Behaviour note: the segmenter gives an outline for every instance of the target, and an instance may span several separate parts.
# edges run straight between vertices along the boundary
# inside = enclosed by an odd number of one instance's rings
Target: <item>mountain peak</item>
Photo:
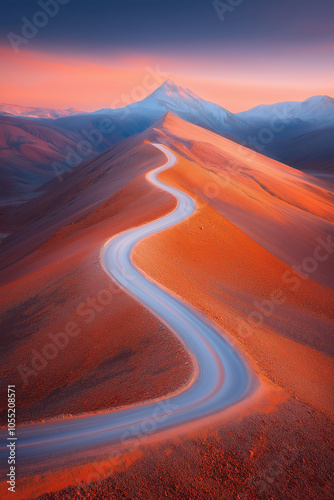
[[[309,98],[301,103],[305,105],[310,104],[316,103],[314,104],[332,105],[334,104],[334,100],[332,97],[325,95],[316,95]]]
[[[188,89],[178,85],[176,83],[169,79],[167,79],[163,84],[154,91],[152,95],[162,95],[170,97],[178,95],[184,98],[186,97],[199,98],[192,91]]]
[[[160,86],[165,89],[173,91],[177,91],[179,88],[175,83],[175,82],[170,79],[168,79]]]

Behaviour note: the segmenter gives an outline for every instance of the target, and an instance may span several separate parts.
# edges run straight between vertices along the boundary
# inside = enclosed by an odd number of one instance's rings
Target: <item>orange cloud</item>
[[[3,102],[33,106],[56,107],[64,108],[75,107],[84,110],[94,110],[104,107],[112,107],[114,100],[123,102],[122,95],[132,93],[135,86],[142,86],[142,94],[138,88],[135,93],[140,98],[144,97],[165,81],[161,78],[155,78],[146,70],[147,64],[130,67],[122,67],[109,64],[104,65],[84,62],[79,59],[59,56],[53,56],[47,57],[43,54],[24,51],[14,55],[9,49],[0,48],[0,56],[2,63],[2,71],[0,77],[0,95]],[[151,67],[153,74],[155,68]]]
[[[16,54],[9,47],[0,47],[1,70],[0,81],[0,94],[2,102],[32,106],[65,108],[74,107],[78,109],[90,111],[107,107],[117,107],[144,98],[168,78],[190,89],[205,99],[215,102],[234,112],[241,111],[262,103],[272,103],[285,100],[302,100],[316,94],[334,94],[330,68],[326,73],[314,71],[304,65],[294,68],[290,60],[283,62],[273,56],[271,61],[262,56],[256,62],[246,56],[243,64],[232,53],[224,56],[219,65],[214,55],[203,58],[195,54],[186,58],[180,55],[173,57],[166,55],[156,56],[131,52],[114,55],[103,54],[98,57],[84,54],[69,55],[37,52],[25,49]]]

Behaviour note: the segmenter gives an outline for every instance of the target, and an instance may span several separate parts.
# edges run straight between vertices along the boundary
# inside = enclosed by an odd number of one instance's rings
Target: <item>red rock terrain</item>
[[[102,247],[107,239],[121,231],[162,215],[174,207],[174,200],[152,189],[141,172],[164,159],[151,145],[143,144],[132,152],[135,161],[128,160],[123,182],[135,179],[103,203],[81,219],[80,200],[81,191],[75,186],[70,202],[73,222],[45,240],[35,240],[35,219],[8,242],[3,254],[14,261],[1,275],[6,282],[2,287],[3,297],[1,305],[2,328],[4,332],[2,358],[4,383],[15,383],[18,388],[19,421],[38,420],[70,413],[77,413],[128,404],[159,396],[175,390],[189,379],[191,372],[190,359],[174,336],[168,333],[165,327],[113,283],[103,269],[100,260]],[[51,213],[43,217],[52,224],[38,234],[39,239],[52,234],[54,220]],[[121,174],[116,172],[109,174],[115,186]],[[37,244],[39,248],[20,259],[21,253],[33,248]],[[89,185],[85,185],[85,204],[89,198]],[[169,352],[170,356],[161,359],[160,352]],[[104,180],[99,183],[105,191],[108,184]],[[11,249],[18,247],[18,256]],[[98,186],[94,192],[98,201]],[[62,207],[67,217],[66,204]],[[49,347],[58,342],[58,348]]]
[[[50,190],[51,195],[29,203],[25,212],[19,214],[17,232],[3,246],[4,260],[2,318],[8,327],[5,348],[11,351],[10,367],[6,361],[5,382],[17,383],[21,421],[101,409],[160,396],[181,387],[192,376],[190,359],[170,332],[115,285],[102,270],[100,261],[101,249],[106,239],[122,230],[159,217],[176,206],[172,198],[150,186],[144,173],[164,162],[164,156],[143,140],[158,140],[177,152],[178,164],[159,175],[161,180],[186,192],[195,199],[199,210],[187,221],[138,243],[133,261],[151,277],[198,308],[224,329],[245,355],[262,382],[262,391],[229,413],[218,415],[198,428],[193,426],[155,439],[144,439],[121,455],[101,457],[101,461],[63,472],[21,481],[20,498],[80,498],[155,499],[159,498],[294,499],[330,498],[333,487],[332,447],[334,410],[333,389],[333,284],[330,272],[333,257],[330,245],[333,225],[333,196],[327,184],[246,149],[228,140],[169,115],[146,133],[122,142],[93,161],[74,168],[64,183]],[[67,332],[68,344],[36,374],[31,374],[24,384],[16,366],[31,368],[31,353],[41,353],[55,332]],[[17,380],[9,382],[11,373],[17,373]]]

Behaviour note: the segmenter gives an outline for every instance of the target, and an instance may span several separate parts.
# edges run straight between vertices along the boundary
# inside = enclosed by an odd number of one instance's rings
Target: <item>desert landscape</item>
[[[313,92],[300,99],[276,100],[253,93],[257,105],[229,110],[213,99],[207,99],[173,77],[162,78],[157,67],[146,66],[142,76],[136,76],[137,60],[126,56],[118,68],[90,62],[80,66],[80,58],[55,62],[52,50],[47,63],[33,45],[19,51],[14,67],[35,80],[46,64],[46,75],[60,75],[67,66],[69,82],[76,82],[74,74],[94,74],[101,92],[110,71],[114,76],[114,106],[95,107],[96,96],[84,90],[76,93],[57,91],[58,99],[37,100],[34,107],[22,83],[23,103],[0,103],[0,274],[1,373],[1,499],[143,499],[309,500],[334,498],[333,438],[334,434],[334,161],[334,97]],[[55,0],[38,11],[55,18],[57,32],[67,36],[67,23],[75,13],[83,27],[92,14],[92,2],[84,1],[80,15],[75,4]],[[154,15],[170,27],[177,5],[153,7],[145,0],[142,12],[132,4],[131,18],[145,18],[155,40]],[[212,2],[213,22],[221,23],[227,12],[247,31],[248,7]],[[103,14],[113,7],[120,26],[127,9],[101,2],[99,26],[89,19],[98,39],[103,37]],[[8,3],[4,25],[9,30],[16,13]],[[52,22],[39,37],[54,45]],[[207,11],[202,7],[191,15],[195,25]],[[9,49],[0,45],[5,68],[9,67]],[[240,99],[222,79],[232,104]],[[32,23],[41,15],[28,0]],[[44,92],[54,95],[51,79],[45,79]],[[127,83],[131,99],[116,92]],[[22,41],[9,33],[13,51]],[[134,44],[128,16],[127,37]],[[12,95],[0,82],[3,96]],[[198,75],[196,85],[207,89]],[[179,24],[171,24],[177,35]]]

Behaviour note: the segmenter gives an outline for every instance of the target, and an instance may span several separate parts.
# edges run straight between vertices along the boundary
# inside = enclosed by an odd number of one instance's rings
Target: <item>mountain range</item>
[[[280,110],[258,109],[246,115],[234,115],[168,82],[149,97],[124,109],[76,114],[53,119],[12,116],[0,116],[1,185],[2,189],[0,260],[2,359],[4,390],[9,383],[15,385],[18,424],[37,424],[36,435],[47,447],[54,442],[45,437],[44,428],[56,421],[67,431],[69,423],[79,422],[105,414],[107,429],[120,408],[169,399],[196,384],[196,372],[209,369],[200,364],[174,328],[150,311],[150,301],[141,303],[123,283],[133,284],[124,266],[124,283],[114,280],[103,265],[103,252],[111,241],[121,241],[127,252],[130,239],[131,261],[138,273],[173,297],[198,312],[198,320],[213,322],[212,339],[225,338],[233,356],[235,347],[258,379],[250,383],[250,397],[223,411],[190,425],[166,430],[164,450],[151,433],[140,434],[140,449],[131,449],[119,472],[137,479],[161,463],[157,484],[168,470],[166,458],[175,464],[175,475],[167,478],[178,498],[209,498],[213,484],[220,499],[232,471],[241,471],[237,481],[248,486],[246,491],[232,488],[230,498],[283,498],[297,498],[304,482],[303,498],[327,498],[331,487],[328,468],[332,455],[329,424],[334,419],[333,372],[333,328],[334,280],[331,255],[334,234],[333,187],[323,176],[330,174],[318,160],[330,151],[332,124],[323,122],[332,102],[317,98],[309,100],[315,111],[303,115],[298,104],[287,118]],[[128,491],[127,480],[120,490],[118,481],[104,490],[105,480],[96,482],[96,471],[106,472],[105,451],[112,450],[112,482],[119,467],[118,451],[104,439],[96,454],[102,459],[91,468],[95,432],[88,434],[93,448],[68,465],[61,454],[59,466],[53,459],[31,465],[20,471],[20,498],[70,498],[83,488],[73,484],[74,478],[94,478],[88,491],[91,498],[108,498],[118,491]],[[318,172],[311,174],[268,157],[268,149],[274,146],[295,161],[314,162]],[[264,496],[262,479],[257,488],[247,489],[251,482],[278,463],[279,474],[271,479],[269,495]],[[233,391],[239,391],[236,381],[224,368],[225,358],[218,378]],[[191,479],[199,495],[182,488],[179,475],[185,470],[184,484],[189,484],[189,470],[195,471]],[[152,221],[161,224],[158,232],[146,232]],[[207,455],[211,465],[206,471],[198,460]],[[168,155],[154,145],[162,145],[176,161],[166,163]],[[216,388],[204,394],[219,401]],[[183,448],[188,427],[190,431],[189,447]],[[151,497],[166,498],[164,488]],[[182,193],[183,202],[177,203],[174,192]],[[7,422],[7,408],[1,409],[0,416]],[[149,181],[156,172],[160,185]],[[179,213],[191,215],[185,219],[173,218]],[[325,104],[321,120],[315,113]],[[132,240],[139,229],[145,237]],[[165,216],[177,223],[167,226]],[[146,455],[152,458],[141,467]],[[7,493],[7,482],[0,485]]]
[[[54,119],[65,116],[70,116],[81,112],[73,108],[70,108],[66,110],[38,107],[32,107],[22,106],[11,104],[0,103],[0,116],[19,116],[33,118],[39,118]]]
[[[219,105],[203,100],[191,91],[168,80],[143,100],[118,109],[104,109],[91,113],[80,113],[73,109],[63,111],[50,109],[21,107],[16,105],[0,105],[0,157],[2,168],[0,176],[1,186],[1,205],[19,204],[40,195],[44,183],[57,176],[61,180],[62,174],[73,166],[97,155],[126,138],[142,132],[169,113],[190,123],[204,128],[267,156],[298,169],[329,176],[333,168],[334,144],[334,99],[327,96],[314,96],[303,102],[289,102],[258,106],[242,113],[233,114]]]

